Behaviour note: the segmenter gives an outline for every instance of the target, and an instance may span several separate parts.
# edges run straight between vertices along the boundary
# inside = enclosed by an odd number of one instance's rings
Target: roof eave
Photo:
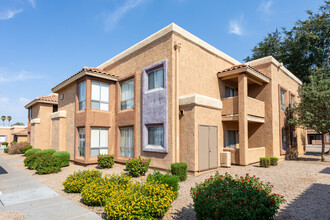
[[[36,99],[32,101],[23,107],[25,107],[27,109],[34,105],[38,103],[51,104],[58,104],[58,102],[52,101],[40,100]]]
[[[219,78],[225,77],[231,75],[244,73],[245,72],[253,76],[253,77],[258,79],[264,83],[268,83],[270,82],[270,78],[260,73],[252,68],[248,67],[241,67],[241,68],[228,71],[222,72],[218,72],[218,74],[217,74]]]

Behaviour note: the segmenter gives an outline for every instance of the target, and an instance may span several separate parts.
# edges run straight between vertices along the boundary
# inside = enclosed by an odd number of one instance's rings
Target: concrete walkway
[[[38,181],[31,176],[22,171],[21,171],[9,164],[8,163],[10,162],[0,158],[0,210],[9,211],[17,211],[22,212],[26,215],[28,219],[35,220],[59,220],[57,219],[66,220],[73,220],[77,219],[82,220],[91,220],[102,219],[101,217],[65,198],[57,193],[53,190]]]

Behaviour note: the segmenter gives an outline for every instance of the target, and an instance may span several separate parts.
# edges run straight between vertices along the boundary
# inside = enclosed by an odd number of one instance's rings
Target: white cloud
[[[0,83],[12,82],[19,81],[27,80],[32,79],[39,79],[43,77],[32,75],[27,71],[23,70],[17,73],[15,73],[5,74],[0,72]]]
[[[0,102],[1,104],[6,103],[10,100],[9,99],[8,97],[0,97]]]
[[[111,13],[104,16],[105,17],[104,21],[106,30],[110,30],[119,22],[122,17],[131,10],[135,8],[145,1],[146,0],[127,0],[124,5],[121,6]]]
[[[30,102],[30,99],[22,97],[21,98],[20,96],[19,101],[21,105],[25,105]]]
[[[260,12],[264,15],[270,15],[271,13],[271,8],[273,1],[271,0],[265,1],[267,0],[263,0],[259,6],[258,9],[259,13]]]
[[[35,7],[36,9],[36,1],[34,0],[28,0],[28,1],[34,9]]]
[[[242,35],[242,29],[240,23],[236,20],[231,20],[229,23],[229,33],[238,35]]]
[[[0,11],[0,20],[8,20],[12,18],[17,14],[23,11],[23,9],[13,10],[9,9],[5,9],[7,10]]]

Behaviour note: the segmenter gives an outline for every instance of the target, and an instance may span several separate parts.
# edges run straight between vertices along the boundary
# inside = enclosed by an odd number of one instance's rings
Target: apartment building
[[[58,94],[58,110],[54,112],[49,111],[50,137],[43,140],[53,148],[70,152],[73,161],[83,164],[97,163],[97,154],[114,154],[116,162],[124,162],[129,158],[142,156],[151,159],[151,167],[169,169],[172,162],[187,162],[189,172],[196,174],[220,167],[220,152],[231,152],[232,163],[243,165],[258,162],[260,157],[269,156],[283,157],[287,146],[285,127],[285,109],[290,103],[299,102],[297,94],[298,87],[303,83],[271,56],[243,64],[205,42],[173,23],[105,62],[97,67],[86,67],[52,88],[52,92]],[[297,128],[296,138],[299,154],[304,154],[305,131]],[[33,115],[30,123],[37,121]],[[36,135],[33,139],[37,140],[40,135]],[[30,128],[32,138],[34,130]]]
[[[52,148],[51,141],[53,137],[52,132],[51,114],[58,111],[57,106],[58,99],[57,94],[53,94],[53,93],[47,96],[42,96],[37,98],[25,105],[25,108],[28,109],[28,119],[27,134],[29,142],[33,147],[43,149],[47,149]]]
[[[27,137],[27,126],[19,126],[15,125],[13,126],[0,126],[0,149],[5,147],[1,144],[4,142],[6,142],[10,144],[13,141],[20,142],[24,142],[28,140]]]

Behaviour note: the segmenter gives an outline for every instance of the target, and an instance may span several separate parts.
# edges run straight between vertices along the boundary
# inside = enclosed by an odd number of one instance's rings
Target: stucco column
[[[240,74],[238,77],[238,98],[239,118],[239,164],[242,165],[247,165],[248,149],[248,129],[247,108],[245,101],[246,102],[248,95],[248,87],[247,78],[246,74]]]

